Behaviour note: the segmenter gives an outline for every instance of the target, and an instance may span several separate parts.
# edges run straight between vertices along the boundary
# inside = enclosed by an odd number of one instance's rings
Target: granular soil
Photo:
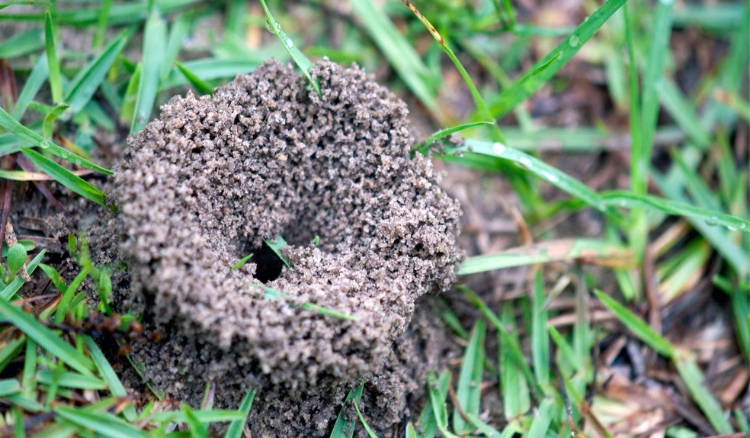
[[[162,115],[129,141],[129,148],[114,177],[114,199],[121,211],[114,223],[120,237],[121,256],[129,264],[130,288],[117,305],[143,315],[147,331],[158,330],[166,337],[162,343],[137,347],[132,354],[145,365],[144,375],[169,396],[199,405],[207,380],[217,382],[216,406],[236,407],[248,388],[260,389],[263,401],[249,423],[254,433],[276,436],[320,436],[329,429],[348,390],[365,380],[364,409],[372,411],[367,419],[382,431],[410,415],[411,394],[420,389],[427,369],[439,369],[438,362],[452,354],[441,334],[430,309],[410,323],[417,299],[427,293],[445,291],[454,279],[454,266],[462,257],[457,245],[459,205],[438,186],[439,176],[425,156],[409,157],[414,141],[409,129],[406,105],[356,67],[345,69],[323,59],[311,70],[322,91],[320,97],[292,67],[270,62],[216,90],[213,97],[176,97],[162,107]],[[263,241],[281,235],[290,243],[283,251],[291,269],[266,251]],[[357,317],[356,322],[302,309],[302,303],[312,303]],[[264,286],[284,292],[288,300],[260,296]],[[236,271],[229,268],[250,252],[256,255]]]

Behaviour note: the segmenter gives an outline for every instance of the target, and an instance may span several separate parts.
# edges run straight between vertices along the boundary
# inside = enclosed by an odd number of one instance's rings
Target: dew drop
[[[287,47],[291,48],[294,47],[294,44],[291,38],[287,38],[287,40],[285,42],[287,46]]]
[[[273,33],[274,31],[274,30],[270,22],[266,21],[266,28],[268,31]]]
[[[501,143],[497,142],[492,145],[492,152],[495,154],[499,156],[503,154],[505,150],[505,146]]]
[[[738,229],[738,228],[731,226],[727,226],[728,229],[732,231],[737,231]]]
[[[559,176],[551,172],[546,171],[542,171],[542,176],[547,180],[552,183],[557,183],[559,180]]]
[[[48,149],[50,147],[50,143],[47,141],[45,140],[40,142],[40,147],[43,149]]]
[[[276,23],[275,24],[275,28],[277,32],[281,31],[281,26],[278,22]]]
[[[531,160],[527,157],[522,157],[519,159],[519,163],[524,167],[531,170],[532,164]]]
[[[713,216],[709,219],[708,219],[705,221],[706,225],[711,226],[713,226],[712,227],[717,225],[718,218],[715,216]]]
[[[740,229],[744,229],[746,228],[746,224],[745,223],[741,223],[740,225]]]
[[[578,36],[572,35],[569,41],[569,46],[574,48],[579,46],[580,44],[580,40]]]

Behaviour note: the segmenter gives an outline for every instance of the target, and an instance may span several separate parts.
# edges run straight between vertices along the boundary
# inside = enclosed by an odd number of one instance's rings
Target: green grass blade
[[[137,97],[138,87],[140,80],[142,69],[142,64],[140,61],[136,66],[135,70],[129,80],[124,95],[119,117],[120,122],[131,126],[134,120],[135,108]]]
[[[160,80],[162,81],[166,79],[174,66],[179,54],[183,40],[189,33],[193,18],[188,14],[182,14],[174,21],[171,27],[166,45],[164,58],[161,64],[160,71]]]
[[[54,319],[54,323],[59,325],[63,323],[67,314],[72,301],[78,288],[89,273],[89,268],[85,266],[81,271],[74,279],[64,292],[57,308]]]
[[[487,125],[493,125],[494,123],[490,121],[479,121],[477,122],[472,122],[444,129],[437,132],[431,135],[426,139],[422,143],[422,145],[429,145],[439,140],[449,136],[454,133],[480,126]]]
[[[53,133],[55,121],[69,108],[69,105],[64,103],[59,103],[44,117],[43,122],[42,134],[43,138],[50,139]]]
[[[24,282],[23,278],[20,276],[16,276],[0,293],[0,300],[10,301],[19,289],[23,286]],[[42,250],[32,261],[27,264],[26,270],[28,274],[32,274],[46,253],[46,250]]]
[[[343,404],[333,428],[330,438],[340,438],[345,437],[350,438],[353,436],[356,426],[356,422],[354,421],[344,419],[344,411],[348,403],[358,403],[361,399],[363,388],[363,384],[350,390]]]
[[[208,436],[208,431],[206,428],[196,416],[191,409],[188,404],[182,402],[181,407],[186,419],[186,423],[187,423],[189,427],[190,435],[193,438],[202,438]]]
[[[105,41],[106,31],[108,25],[109,19],[109,12],[111,8],[113,0],[102,0],[96,30],[94,35],[92,44],[94,48],[100,48]]]
[[[602,240],[582,238],[578,239],[544,242],[537,244],[507,250],[501,253],[470,257],[462,262],[457,272],[458,275],[466,275],[511,267],[523,266],[554,261],[573,260],[583,257],[604,260],[610,260],[625,264],[632,259],[632,252],[627,248],[611,242]]]
[[[355,400],[354,405],[354,406],[358,415],[358,417],[365,430],[370,438],[378,438],[377,436],[372,430],[367,423],[359,408],[358,404]]]
[[[407,425],[405,434],[405,438],[419,438],[417,434],[416,430],[414,426],[410,421]]]
[[[472,413],[466,413],[467,417],[471,423],[472,426],[480,431],[485,436],[491,438],[501,438],[501,433],[489,425],[484,422],[476,415]]]
[[[313,79],[311,75],[311,69],[315,66],[296,46],[293,41],[282,29],[280,24],[274,19],[267,6],[265,0],[260,0],[261,4],[266,16],[269,31],[278,37],[282,44],[297,66],[301,69],[303,73],[319,96],[321,92],[318,81]]]
[[[15,119],[19,121],[24,114],[29,104],[37,94],[45,82],[49,73],[47,61],[47,57],[39,57],[26,81],[22,90],[18,97],[16,104],[10,115]]]
[[[132,135],[143,129],[149,121],[159,87],[159,82],[161,71],[161,63],[166,49],[167,31],[167,24],[161,17],[158,10],[154,8],[150,13],[145,26],[142,54],[142,65],[130,134]]]
[[[201,423],[226,422],[245,420],[245,416],[242,412],[226,410],[192,410],[192,415]],[[188,419],[184,411],[167,411],[153,414],[151,417],[152,420],[159,423],[166,422],[188,423]]]
[[[648,324],[624,306],[599,290],[594,290],[594,293],[600,300],[629,330],[650,347],[654,350],[667,358],[673,358],[675,354],[675,349],[673,345],[658,333],[654,332]]]
[[[113,438],[131,437],[134,438],[148,438],[149,435],[124,421],[118,417],[108,412],[93,412],[77,409],[59,406],[54,408],[55,413],[61,417],[71,422],[93,431],[102,436]]]
[[[49,141],[30,129],[24,126],[1,108],[0,109],[0,126],[24,140],[29,142],[33,145],[61,158],[75,163],[76,165],[108,175],[112,175],[112,172],[62,148]]]
[[[598,194],[576,179],[530,155],[509,147],[501,143],[467,139],[465,146],[457,148],[451,147],[444,150],[444,154],[451,155],[458,153],[467,153],[483,155],[510,161],[523,167],[530,172],[569,194],[583,201],[588,205],[610,216],[617,217],[617,213],[605,204],[600,198]]]
[[[21,391],[21,387],[19,383],[16,379],[10,378],[8,379],[4,379],[0,380],[0,397],[6,397],[10,395],[18,393]]]
[[[461,63],[453,51],[444,39],[438,32],[434,26],[418,11],[416,7],[407,0],[402,0],[423,24],[455,65],[467,86],[477,108],[482,118],[486,121],[495,121],[487,105],[470,76]]]
[[[36,51],[44,47],[44,34],[42,29],[31,29],[27,31],[18,33],[6,39],[4,42],[0,43],[0,58],[7,59],[23,56]]]
[[[51,385],[54,378],[57,377],[57,385],[61,387],[78,389],[101,390],[106,389],[107,385],[103,380],[92,376],[69,372],[63,372],[56,376],[55,375],[56,372],[52,370],[41,370],[36,373],[36,380],[42,384]]]
[[[23,154],[38,168],[64,186],[84,197],[106,207],[105,201],[105,194],[89,183],[53,161],[27,148],[21,147]]]
[[[435,410],[432,405],[433,401],[432,397],[430,396],[419,420],[420,427],[423,432],[420,438],[435,438],[438,428],[437,420],[435,414]],[[451,377],[451,372],[445,371],[436,379],[437,389],[439,392],[437,398],[444,408],[445,401],[448,395],[449,388]],[[445,418],[445,424],[447,424],[447,412]],[[427,383],[429,384],[429,377]]]
[[[288,268],[292,268],[290,264],[283,255],[284,254],[280,251],[284,248],[288,246],[287,242],[285,241],[283,237],[279,235],[275,238],[271,240],[267,239],[264,239],[264,243],[275,253]]]
[[[65,100],[71,107],[72,113],[79,113],[89,101],[105,77],[117,56],[125,46],[129,38],[127,33],[123,31],[106,46],[98,56],[97,56],[79,72],[76,76],[65,88]]]
[[[199,95],[213,95],[214,88],[207,83],[201,79],[187,68],[183,63],[177,62],[176,66],[180,72],[184,75],[188,82],[195,88]]]
[[[512,422],[519,416],[524,414],[529,410],[531,405],[529,385],[533,376],[526,366],[518,341],[516,330],[511,333],[504,329],[498,331],[498,354],[500,389],[502,394],[504,415],[507,421]],[[511,303],[504,303],[502,310],[502,322],[498,320],[498,324],[510,327],[514,325],[514,317]]]
[[[544,307],[545,299],[544,281],[541,270],[539,268],[534,276],[533,291],[533,297],[532,344],[532,354],[535,376],[540,385],[544,387],[549,384],[550,370],[550,362],[549,333],[547,328],[548,312]]]
[[[724,415],[722,407],[706,386],[705,377],[694,360],[681,352],[676,357],[674,362],[678,372],[691,394],[696,403],[701,409],[717,433],[724,435],[730,434],[734,432],[732,427]]]
[[[10,341],[6,343],[4,347],[0,351],[0,371],[4,370],[9,364],[20,352],[23,346],[26,345],[27,337],[23,335],[15,339]]]
[[[554,405],[554,401],[550,399],[544,399],[542,402],[532,423],[527,436],[530,437],[545,437],[547,434],[551,425],[555,407]]]
[[[39,346],[53,354],[72,368],[84,375],[90,375],[93,368],[93,362],[70,345],[65,342],[33,317],[12,305],[8,301],[0,299],[0,311],[9,321],[30,338],[37,342]]]
[[[485,354],[484,347],[484,343],[486,331],[484,320],[478,319],[474,325],[470,339],[465,351],[456,391],[457,401],[465,413],[479,414],[480,400],[484,358]],[[465,422],[457,408],[453,413],[452,425],[455,432],[459,434],[467,433],[473,431],[473,426]]]
[[[256,394],[256,389],[250,389],[243,399],[238,410],[246,417],[241,420],[236,420],[231,423],[225,435],[225,438],[242,438],[243,430],[247,420],[246,418],[249,414]]]
[[[59,60],[57,56],[57,45],[52,20],[51,14],[48,10],[45,15],[45,45],[49,76],[49,81],[52,98],[52,103],[63,103],[63,94]]]
[[[119,378],[99,347],[90,336],[85,336],[84,341],[89,350],[91,358],[112,395],[119,397],[125,397],[128,395],[126,390]],[[123,413],[126,419],[130,422],[134,422],[137,418],[137,414],[134,406],[131,404],[124,409]]]
[[[410,43],[406,40],[386,14],[371,0],[352,0],[350,3],[353,14],[361,21],[369,35],[405,84],[424,105],[431,111],[436,111],[438,107],[434,95],[434,84],[438,79],[434,77]]]
[[[657,122],[659,109],[658,90],[661,86],[664,66],[668,55],[671,27],[672,13],[674,1],[657,1],[657,7],[654,16],[654,29],[650,39],[651,43],[649,54],[643,79],[643,86],[641,102],[641,137],[640,148],[632,151],[633,168],[631,172],[632,187],[633,191],[639,194],[646,193],[653,145],[653,137]]]
[[[608,0],[579,26],[564,40],[546,56],[538,62],[526,73],[514,82],[512,86],[501,93],[496,104],[491,107],[492,114],[496,117],[505,115],[549,81],[580,49],[617,10],[624,4],[626,0]]]
[[[432,407],[435,420],[438,430],[447,438],[456,438],[458,437],[448,431],[448,416],[444,398],[447,396],[447,390],[442,392],[434,372],[430,370],[427,375],[427,382],[430,399],[430,403]]]
[[[256,59],[250,58],[228,59],[210,58],[206,58],[183,62],[183,65],[204,81],[233,78],[238,74],[248,74],[264,61],[259,57]],[[187,81],[185,77],[179,70],[174,68],[162,83],[160,90],[163,90],[184,85]]]
[[[750,221],[724,213],[669,200],[649,195],[637,194],[632,192],[614,191],[599,194],[605,204],[609,206],[615,206],[634,209],[635,208],[646,208],[663,212],[673,215],[699,219],[707,222],[709,226],[721,225],[732,231],[741,230],[746,232],[750,232]]]
[[[248,255],[239,260],[239,261],[230,268],[230,271],[236,270],[242,267],[246,262],[250,260],[254,254],[253,255],[252,253]]]

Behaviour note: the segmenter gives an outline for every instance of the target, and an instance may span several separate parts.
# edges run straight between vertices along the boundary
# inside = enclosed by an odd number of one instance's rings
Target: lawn
[[[3,246],[0,278],[0,436],[68,437],[73,436],[275,436],[281,429],[326,436],[653,437],[746,436],[750,431],[750,45],[750,2],[503,0],[386,0],[296,1],[252,0],[48,1],[0,1],[0,240]],[[325,94],[309,69],[323,56],[346,67],[355,62],[407,103],[415,144],[407,154],[428,154],[442,175],[442,188],[462,205],[460,245],[465,254],[449,292],[423,295],[407,333],[415,344],[437,342],[428,370],[407,364],[404,379],[417,381],[387,407],[378,403],[378,374],[339,384],[318,410],[311,408],[275,427],[280,389],[191,378],[205,388],[198,404],[164,390],[139,360],[138,349],[160,344],[162,335],[126,306],[130,282],[128,266],[117,254],[117,242],[95,237],[93,230],[111,228],[118,214],[110,177],[126,152],[128,137],[141,132],[173,95],[209,96],[222,85],[272,59],[290,64],[309,81],[309,93]],[[352,316],[308,302],[295,302],[281,291],[265,287],[264,297],[325,318],[355,320]],[[292,270],[284,255],[284,241],[267,238],[266,245]],[[249,254],[228,271],[235,271],[252,258]]]

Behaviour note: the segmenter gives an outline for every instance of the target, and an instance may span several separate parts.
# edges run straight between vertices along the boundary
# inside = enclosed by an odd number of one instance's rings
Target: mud
[[[408,157],[414,141],[410,133],[406,106],[357,67],[345,69],[323,60],[312,69],[323,93],[319,97],[292,67],[270,62],[216,90],[214,97],[176,97],[162,107],[162,114],[133,139],[114,178],[114,198],[121,210],[113,224],[121,237],[121,256],[129,263],[130,293],[119,305],[145,314],[146,326],[167,336],[163,343],[139,348],[133,355],[146,365],[146,377],[171,396],[199,403],[208,379],[217,383],[216,405],[235,407],[250,386],[264,393],[261,411],[251,425],[254,432],[279,436],[314,436],[326,433],[348,391],[362,379],[367,381],[364,404],[381,431],[410,415],[406,395],[418,390],[428,367],[445,354],[429,351],[427,337],[439,335],[424,328],[437,323],[423,315],[407,330],[419,296],[446,290],[454,279],[454,266],[462,257],[457,245],[459,205],[438,186],[439,176],[425,156]],[[282,235],[290,245],[282,251],[292,266],[274,274],[281,264],[271,256],[254,257],[238,271],[229,268],[248,253],[261,254],[266,240]],[[356,317],[356,322],[301,309],[302,303],[311,303]],[[269,299],[255,286],[268,287],[284,292],[290,300]]]

